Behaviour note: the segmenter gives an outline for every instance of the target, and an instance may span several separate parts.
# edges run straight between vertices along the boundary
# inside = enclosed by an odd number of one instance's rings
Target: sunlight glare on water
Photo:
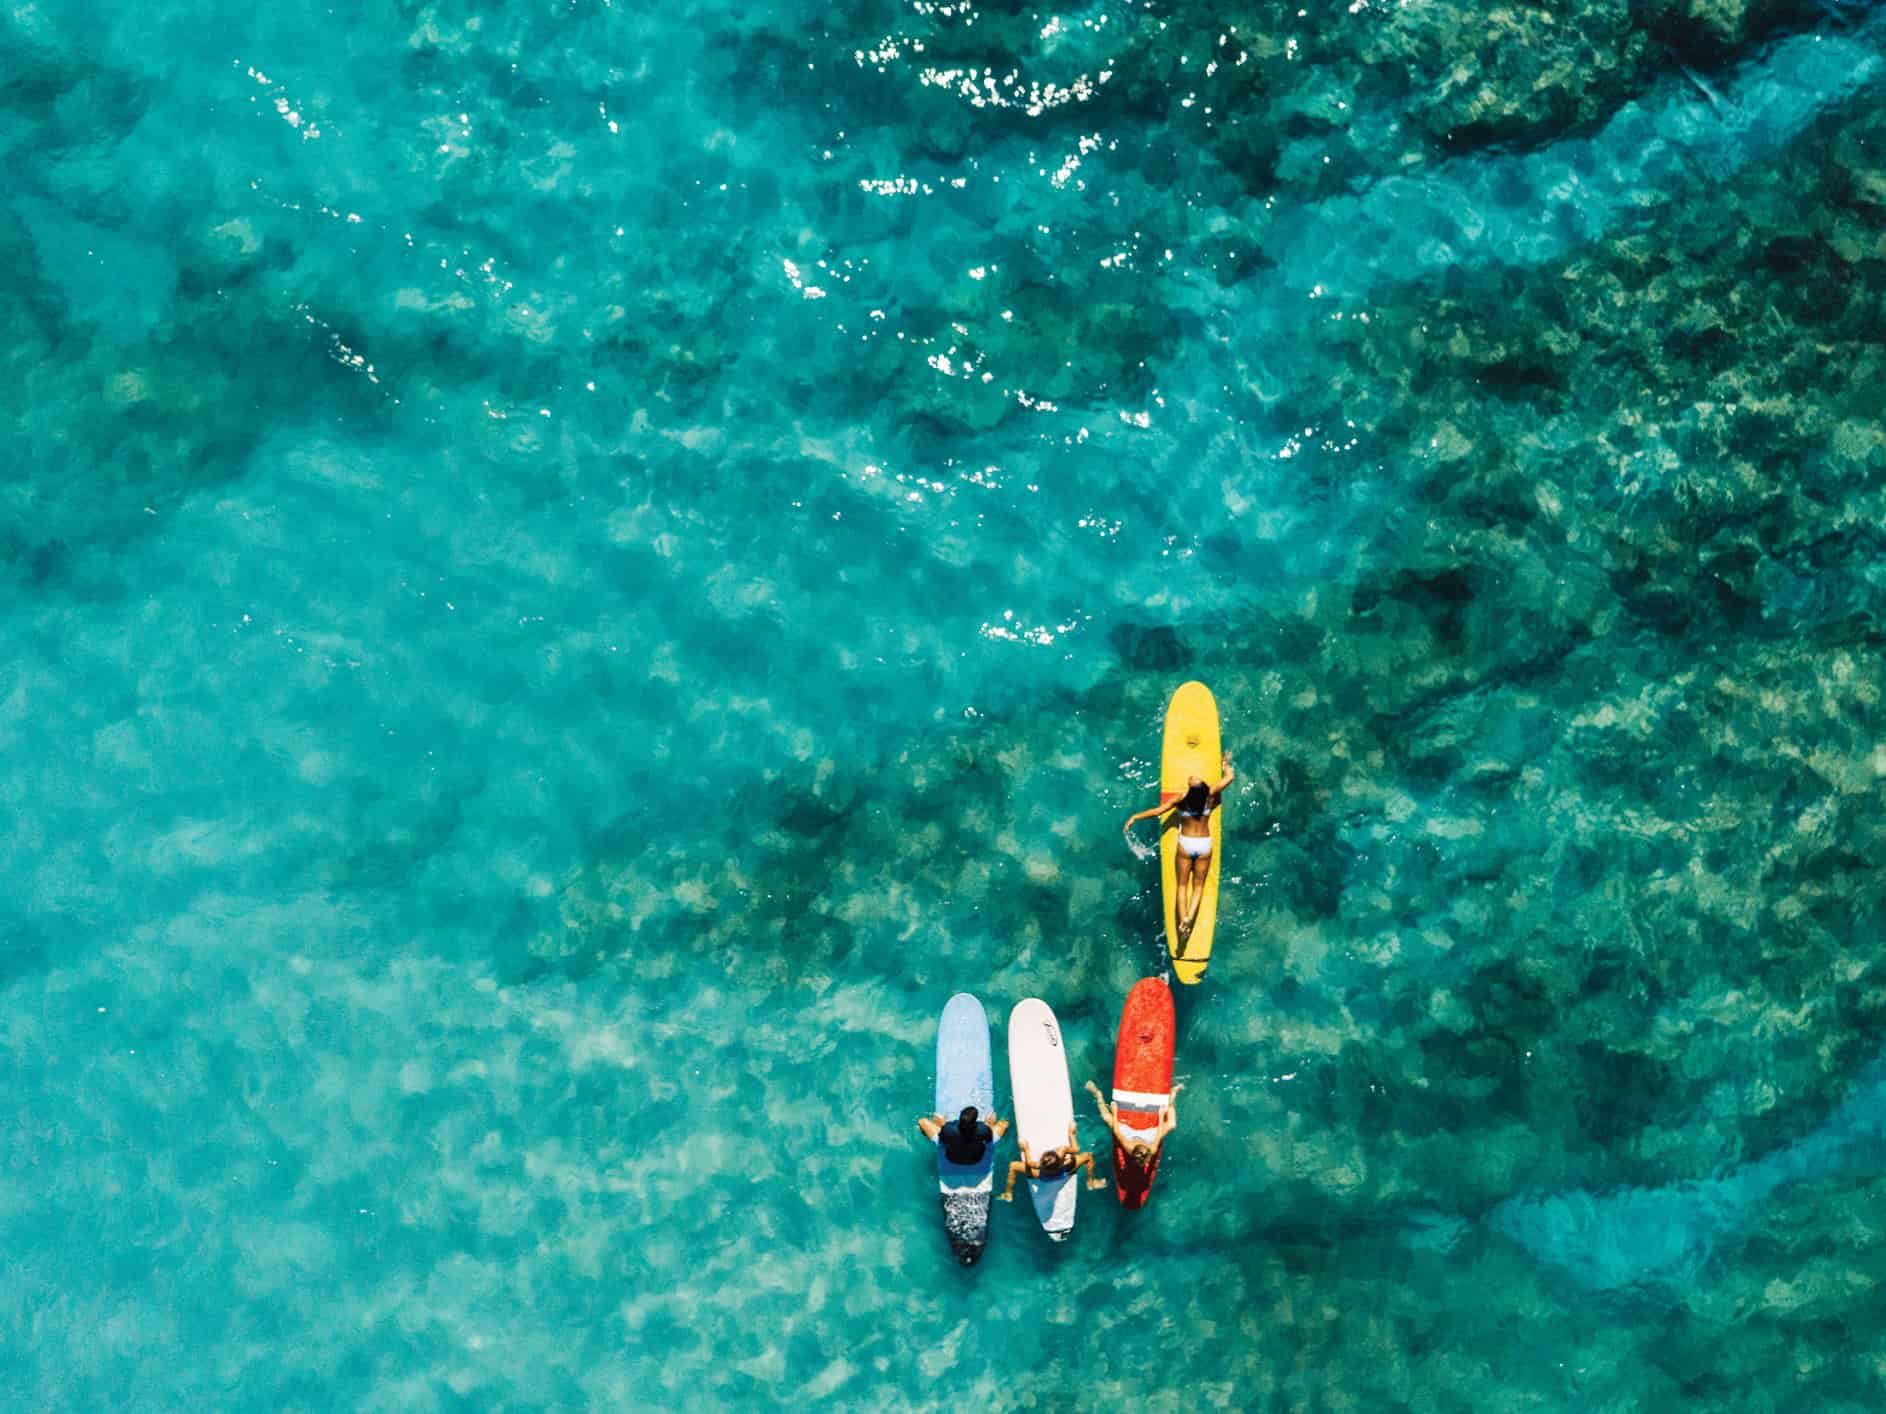
[[[9,474],[2,481],[1,1054],[16,1101],[0,1168],[0,1407],[26,1409],[930,1408],[940,1399],[1240,1408],[1876,1409],[1882,1396],[1879,788],[1886,439],[1877,399],[1886,182],[1881,20],[1863,6],[1249,6],[1232,11],[1094,3],[1062,12],[868,0],[819,13],[685,6],[115,9],[70,0],[0,21]],[[1211,684],[1240,777],[1226,805],[1217,942],[1204,983],[1178,990],[1180,1120],[1146,1211],[1089,1193],[1065,1245],[1003,1205],[978,1267],[951,1258],[916,1117],[930,1102],[937,1013],[961,989],[996,1017],[997,1109],[1011,1111],[1001,1017],[1039,995],[1061,1020],[1084,1143],[1109,1160],[1082,1082],[1107,1083],[1122,998],[1166,965],[1152,829],[1119,823],[1156,798],[1163,705],[1188,677]]]

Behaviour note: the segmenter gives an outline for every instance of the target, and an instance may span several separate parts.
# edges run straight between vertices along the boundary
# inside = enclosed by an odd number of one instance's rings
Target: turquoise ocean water
[[[54,0],[0,16],[0,401],[9,437],[0,484],[0,1075],[0,1409],[210,1410],[1042,1406],[1331,1410],[1876,1410],[1886,1396],[1886,978],[1881,639],[1886,577],[1886,21],[1859,3],[1106,5],[1059,11],[853,0],[832,7],[614,3],[128,6]],[[915,1116],[929,1103],[935,1017],[953,990],[977,991],[998,1023],[1027,994],[1057,1008],[1079,1082],[1107,1076],[1120,1000],[1163,960],[1156,883],[1118,828],[1151,794],[1164,698],[1194,675],[1214,686],[1237,763],[1212,971],[1179,997],[1182,1118],[1146,1213],[1089,1193],[1065,1247],[1002,1206],[981,1267],[951,1261]]]

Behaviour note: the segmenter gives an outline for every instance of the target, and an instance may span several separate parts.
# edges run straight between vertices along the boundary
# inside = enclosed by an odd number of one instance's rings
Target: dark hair
[[[971,1105],[964,1108],[959,1117],[959,1128],[969,1134],[973,1134],[978,1122],[979,1114],[976,1106]]]
[[[1185,794],[1178,803],[1180,810],[1187,813],[1196,814],[1202,811],[1209,801],[1212,792],[1208,784],[1201,782],[1189,787]]]

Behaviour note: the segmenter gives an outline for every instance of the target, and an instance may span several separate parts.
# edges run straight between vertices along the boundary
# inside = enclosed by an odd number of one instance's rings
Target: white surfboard
[[[1046,1002],[1031,997],[1015,1004],[1008,1021],[1008,1047],[1016,1134],[1036,1157],[1049,1149],[1065,1147],[1074,1115],[1068,1067],[1058,1022]],[[1039,1220],[1053,1240],[1065,1240],[1074,1223],[1080,1181],[1077,1175],[1064,1175],[1050,1180],[1027,1180]]]

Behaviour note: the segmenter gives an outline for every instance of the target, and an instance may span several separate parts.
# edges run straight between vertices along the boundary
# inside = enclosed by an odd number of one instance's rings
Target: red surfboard
[[[1176,1023],[1172,993],[1163,979],[1147,978],[1135,983],[1124,1004],[1118,1036],[1112,1098],[1119,1124],[1128,1131],[1142,1131],[1148,1144],[1155,1141],[1162,1116],[1169,1103],[1174,1063]],[[1143,1170],[1133,1163],[1116,1136],[1114,1142],[1115,1189],[1125,1208],[1138,1209],[1146,1204],[1158,1165],[1158,1156]]]

